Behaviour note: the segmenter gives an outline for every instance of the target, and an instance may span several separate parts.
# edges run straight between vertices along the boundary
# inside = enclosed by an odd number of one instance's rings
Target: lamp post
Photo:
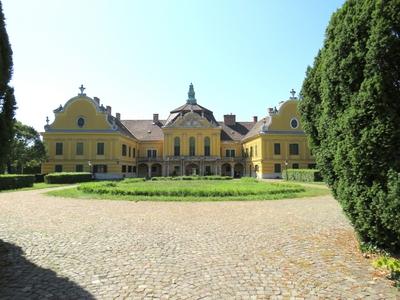
[[[288,173],[287,169],[288,165],[288,161],[286,159],[284,163],[285,165],[286,179],[286,180],[290,180],[288,178]]]
[[[92,175],[93,178],[92,168],[92,164],[90,160],[88,162],[89,170]]]

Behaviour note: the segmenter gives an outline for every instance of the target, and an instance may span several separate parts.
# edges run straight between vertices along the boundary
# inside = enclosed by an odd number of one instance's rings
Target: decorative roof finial
[[[197,102],[195,98],[195,94],[193,85],[192,82],[189,86],[188,96],[187,103],[188,104],[197,104]]]
[[[292,95],[290,99],[296,99],[295,95],[296,93],[296,91],[292,88],[290,92],[291,96]]]
[[[49,125],[49,118],[50,117],[46,116],[46,125]]]
[[[81,84],[80,88],[79,86],[80,94],[79,92],[78,96],[84,96],[87,95],[83,93],[86,88],[82,85],[84,84]]]

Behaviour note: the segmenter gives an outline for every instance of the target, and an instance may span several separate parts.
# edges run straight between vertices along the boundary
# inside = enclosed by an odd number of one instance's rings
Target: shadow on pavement
[[[42,268],[32,263],[25,258],[22,249],[15,245],[5,242],[0,239],[0,298],[3,299],[95,299],[91,294],[78,285],[66,278],[58,277],[56,273],[51,270]]]

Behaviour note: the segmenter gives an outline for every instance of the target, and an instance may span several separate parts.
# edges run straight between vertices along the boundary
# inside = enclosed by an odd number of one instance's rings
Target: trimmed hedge
[[[46,183],[51,184],[57,184],[72,183],[87,182],[92,181],[92,174],[87,172],[64,172],[60,173],[51,173],[45,176],[44,179]]]
[[[32,187],[35,180],[35,176],[33,175],[0,175],[0,190],[5,190],[22,188],[27,187]]]
[[[289,169],[286,171],[285,169],[282,173],[282,176],[284,180],[291,181],[312,182],[319,182],[323,181],[322,177],[319,170],[313,169]]]
[[[35,174],[35,183],[39,183],[44,182],[44,178],[45,174]]]

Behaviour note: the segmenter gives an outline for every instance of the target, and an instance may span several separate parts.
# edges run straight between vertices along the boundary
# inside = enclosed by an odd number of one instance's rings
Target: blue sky
[[[105,105],[112,105],[113,113],[120,112],[123,119],[151,119],[153,113],[159,113],[161,118],[166,118],[171,110],[186,102],[189,82],[193,82],[198,103],[212,110],[219,121],[225,113],[235,113],[239,121],[250,121],[253,115],[265,116],[268,108],[289,97],[290,89],[300,90],[307,66],[311,64],[323,42],[325,29],[331,16],[344,2],[339,0],[325,1],[318,0],[296,1],[291,0],[273,1],[225,1],[221,0],[187,1],[79,0],[3,0],[3,9],[6,17],[7,29],[14,53],[14,77],[12,83],[15,89],[18,104],[17,119],[42,131],[46,116],[54,120],[53,110],[77,94],[80,84],[84,84],[88,96],[98,96]]]

